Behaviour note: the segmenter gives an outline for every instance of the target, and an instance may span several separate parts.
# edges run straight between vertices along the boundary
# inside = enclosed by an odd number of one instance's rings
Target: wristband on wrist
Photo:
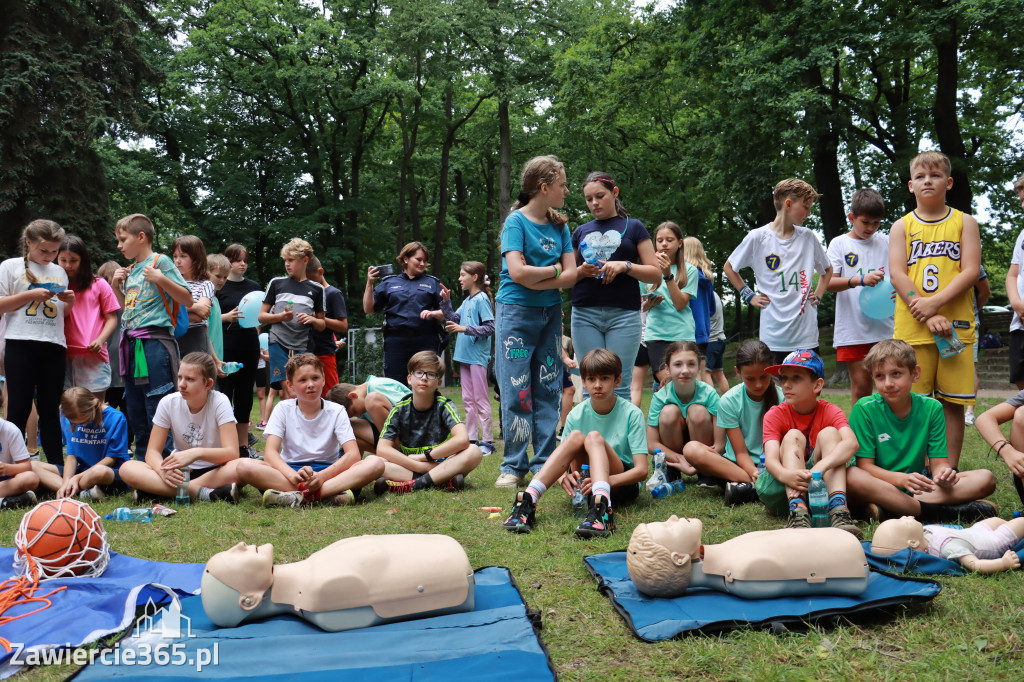
[[[555,272],[555,279],[557,279],[560,275],[560,270],[559,266],[557,264],[553,265]]]
[[[433,462],[435,461],[433,457],[431,456],[432,450],[432,448],[427,448],[424,452],[425,457],[428,462]]]
[[[997,455],[1001,456],[1001,449],[1006,446],[1010,444],[1007,440],[1003,440],[996,450],[997,454]]]
[[[860,286],[865,286],[864,281],[864,275],[861,275],[860,278]]]
[[[854,288],[854,277],[852,276],[848,278],[848,288],[850,289]]]
[[[754,291],[748,285],[744,285],[744,286],[739,292],[740,297],[743,299],[744,303],[749,304],[752,299],[755,295]]]

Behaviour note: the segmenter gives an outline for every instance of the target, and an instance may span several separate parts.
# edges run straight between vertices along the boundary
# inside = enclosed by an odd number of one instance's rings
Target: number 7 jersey
[[[902,217],[905,229],[908,272],[918,294],[931,295],[946,287],[961,270],[961,239],[963,227],[963,212],[950,208],[945,217],[934,221],[922,220],[914,211]],[[976,339],[972,288],[968,288],[959,296],[942,307],[938,312],[948,319],[956,331],[958,338],[966,344],[972,344]],[[925,324],[914,319],[906,303],[898,297],[895,313],[895,327],[894,338],[901,339],[912,345],[934,344],[934,337]]]

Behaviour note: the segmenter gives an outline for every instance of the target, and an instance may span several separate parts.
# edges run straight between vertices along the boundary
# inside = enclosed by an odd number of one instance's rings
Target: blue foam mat
[[[187,621],[194,636],[162,641],[171,645],[184,644],[184,660],[197,660],[203,650],[210,659],[215,645],[219,661],[197,673],[194,666],[148,665],[102,665],[98,663],[83,668],[75,680],[192,680],[197,678],[224,680],[340,680],[344,679],[393,681],[398,680],[555,680],[554,669],[533,625],[532,618],[507,568],[491,567],[476,570],[475,603],[474,611],[333,633],[323,631],[297,617],[279,616],[234,628],[216,628],[204,614],[200,597],[182,600],[182,630],[185,636]],[[153,637],[136,639],[128,636],[119,643],[120,648],[138,649],[146,644],[161,643]]]
[[[677,598],[651,598],[640,593],[628,575],[625,550],[583,558],[588,570],[597,578],[599,590],[609,598],[635,636],[644,641],[657,642],[690,632],[715,632],[743,627],[793,624],[867,612],[897,605],[930,601],[942,590],[935,581],[918,578],[902,578],[872,570],[867,590],[858,598],[824,595],[756,600],[748,600],[725,593],[704,588],[694,589]]]
[[[958,562],[933,556],[927,553],[918,552],[910,549],[905,549],[888,556],[879,555],[871,552],[871,542],[866,540],[863,544],[867,561],[875,570],[922,575],[938,575],[961,576],[970,572]],[[1020,540],[1012,549],[1020,558],[1024,565],[1024,540]]]

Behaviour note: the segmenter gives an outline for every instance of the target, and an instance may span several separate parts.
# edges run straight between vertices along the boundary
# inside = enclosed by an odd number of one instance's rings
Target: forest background
[[[213,253],[236,240],[251,249],[252,275],[264,283],[281,272],[279,246],[296,235],[312,243],[331,280],[345,292],[354,325],[363,321],[359,302],[367,265],[391,262],[403,242],[420,239],[432,249],[432,272],[453,286],[462,259],[482,260],[496,280],[499,229],[516,193],[518,169],[533,154],[552,153],[566,162],[571,191],[565,206],[573,227],[589,220],[579,183],[593,169],[613,173],[632,216],[653,227],[670,219],[701,239],[718,269],[747,231],[772,219],[771,187],[791,175],[810,181],[823,196],[809,223],[828,241],[847,230],[848,200],[857,187],[876,187],[886,198],[889,224],[911,207],[908,160],[922,149],[939,149],[952,159],[955,182],[947,203],[980,216],[985,263],[998,301],[1014,241],[1024,219],[1011,184],[1024,170],[1021,106],[1024,99],[1024,0],[896,0],[879,2],[700,0],[644,6],[624,0],[353,0],[6,0],[0,10],[0,235],[3,254],[19,254],[18,234],[35,217],[50,217],[87,240],[97,261],[116,255],[112,226],[121,215],[140,211],[153,217],[162,250],[179,234],[196,233]],[[729,333],[749,331],[754,320],[730,305]],[[730,301],[727,281],[715,283]]]

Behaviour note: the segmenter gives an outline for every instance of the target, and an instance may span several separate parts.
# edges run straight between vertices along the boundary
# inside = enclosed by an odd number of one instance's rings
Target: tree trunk
[[[959,32],[955,19],[951,19],[947,37],[936,44],[937,64],[935,98],[932,111],[937,140],[940,149],[950,158],[952,169],[953,185],[946,195],[946,203],[950,206],[968,213],[972,213],[973,193],[969,184],[967,154],[961,131],[957,110],[959,80],[958,67],[958,46]]]
[[[445,93],[444,104],[444,110],[446,123],[445,134],[442,143],[438,177],[438,206],[435,224],[433,263],[433,271],[435,275],[442,278],[444,258],[444,247],[447,230],[447,211],[450,200],[448,184],[450,158],[450,154],[454,139],[455,125],[453,121],[453,94],[450,89]]]
[[[502,98],[498,105],[499,131],[499,171],[498,194],[498,224],[502,226],[511,210],[511,142],[509,114],[509,103],[506,99]]]
[[[839,136],[838,127],[833,119],[838,104],[835,100],[839,85],[839,73],[837,65],[834,70],[830,88],[826,89],[820,69],[816,67],[805,71],[803,75],[804,82],[823,95],[829,96],[832,102],[832,109],[820,103],[809,108],[806,119],[811,131],[811,157],[816,189],[820,194],[820,212],[826,243],[846,232],[846,218],[842,193],[842,183],[839,170],[838,158]]]
[[[456,219],[459,225],[459,245],[464,256],[468,256],[470,249],[470,241],[467,198],[467,190],[464,176],[462,172],[461,168],[457,168],[454,174],[456,205]]]

